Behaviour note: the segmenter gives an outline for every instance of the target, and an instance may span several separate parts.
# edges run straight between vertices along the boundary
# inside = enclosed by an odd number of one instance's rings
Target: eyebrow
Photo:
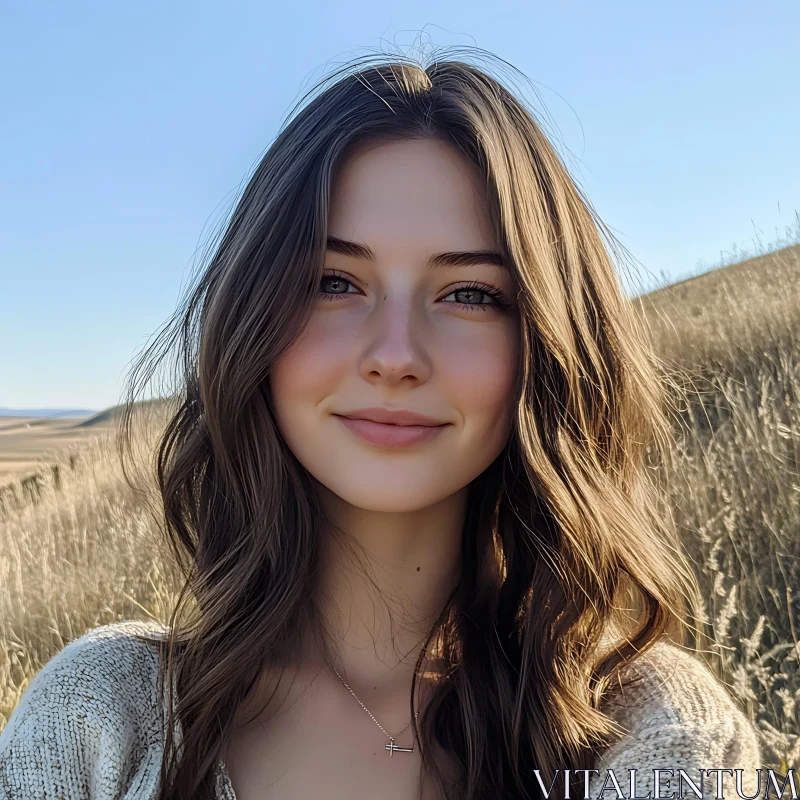
[[[507,269],[507,265],[501,254],[493,251],[485,250],[465,251],[443,252],[434,254],[428,259],[427,267],[455,267],[488,264]],[[348,256],[364,260],[376,260],[370,248],[365,245],[331,236],[327,236],[327,250]]]

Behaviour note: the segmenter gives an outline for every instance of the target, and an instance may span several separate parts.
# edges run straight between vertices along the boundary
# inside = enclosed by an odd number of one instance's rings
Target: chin
[[[357,491],[353,491],[351,483],[349,490],[336,491],[329,483],[327,488],[348,504],[366,511],[390,513],[405,513],[417,511],[434,505],[443,498],[439,493],[431,493],[430,486],[426,487],[427,491],[422,492],[419,486],[411,486],[401,490],[389,483],[382,482],[379,488],[372,490],[362,482]],[[341,475],[337,481],[341,483]]]

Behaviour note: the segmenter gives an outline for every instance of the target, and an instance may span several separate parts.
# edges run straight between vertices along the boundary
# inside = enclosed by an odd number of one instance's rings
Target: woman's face
[[[437,503],[463,489],[492,463],[505,445],[511,432],[518,339],[518,318],[511,272],[485,256],[468,265],[428,265],[435,254],[469,251],[499,252],[484,202],[484,191],[478,170],[452,145],[438,140],[415,140],[363,145],[340,168],[333,187],[327,235],[360,245],[363,258],[328,248],[314,313],[303,333],[278,362],[269,380],[280,431],[298,460],[318,482],[352,506],[375,511],[416,511]],[[354,428],[396,431],[368,423],[350,424],[342,415],[370,407],[417,412],[441,423],[431,437],[402,448],[366,441]],[[499,292],[509,308],[499,306],[491,292]],[[472,281],[482,285],[480,290],[466,286]]]

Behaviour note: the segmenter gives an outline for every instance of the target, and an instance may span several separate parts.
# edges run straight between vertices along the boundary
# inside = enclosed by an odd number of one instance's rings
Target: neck
[[[376,512],[355,508],[321,486],[325,516],[331,525],[322,536],[317,593],[336,668],[357,694],[359,687],[369,687],[372,691],[407,694],[418,656],[432,625],[441,612],[460,575],[462,530],[466,508],[467,489],[429,508],[399,513]]]

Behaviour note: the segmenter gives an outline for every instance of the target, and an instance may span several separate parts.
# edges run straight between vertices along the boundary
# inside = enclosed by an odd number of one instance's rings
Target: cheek
[[[348,351],[346,342],[315,325],[312,322],[275,365],[270,376],[272,392],[276,405],[286,409],[290,406],[317,402],[330,392],[345,372],[348,364]]]
[[[276,422],[283,437],[297,457],[303,460],[303,454],[309,445],[307,436],[302,435],[315,422],[319,404],[335,393],[335,389],[346,371],[345,350],[329,338],[314,335],[312,330],[302,335],[281,357],[274,366],[269,378],[271,395]]]
[[[467,421],[471,418],[478,424],[498,423],[500,428],[506,429],[509,421],[516,370],[516,350],[512,338],[498,330],[490,330],[482,337],[472,337],[469,341],[448,343],[447,357],[442,359],[439,368],[447,387],[447,392],[453,403],[465,414]]]

